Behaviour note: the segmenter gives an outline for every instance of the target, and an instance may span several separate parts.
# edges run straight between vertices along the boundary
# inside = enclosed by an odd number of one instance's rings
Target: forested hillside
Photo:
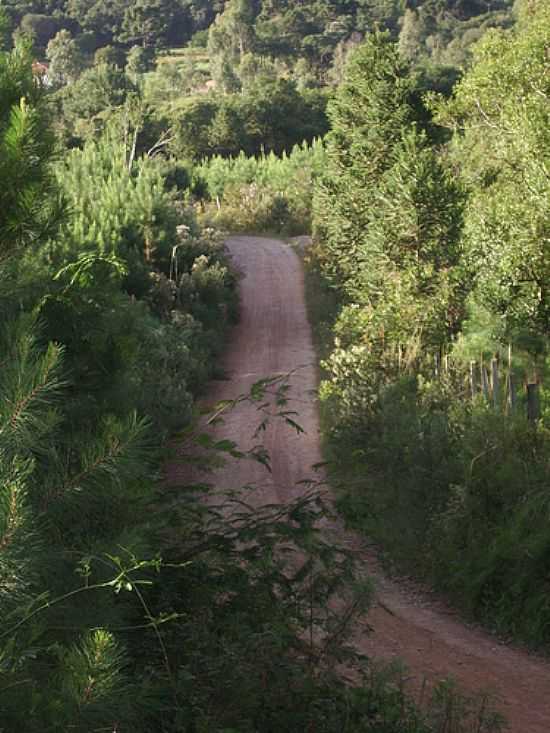
[[[219,228],[315,235],[307,256],[310,299],[323,359],[322,408],[330,468],[344,516],[383,545],[390,560],[445,590],[466,612],[507,633],[540,645],[548,643],[548,489],[549,217],[548,3],[462,0],[403,3],[399,1],[197,0],[4,0],[0,17],[0,609],[0,731],[304,732],[485,733],[499,729],[490,712],[449,716],[451,687],[437,688],[431,712],[421,712],[404,696],[399,673],[378,673],[347,644],[354,614],[367,610],[371,597],[347,552],[324,541],[315,526],[327,507],[309,493],[288,507],[268,507],[257,517],[230,493],[212,505],[200,499],[209,490],[207,470],[225,454],[268,463],[261,450],[243,456],[231,441],[214,442],[197,427],[197,400],[213,376],[221,377],[221,354],[238,312],[238,280],[230,267]],[[162,467],[183,454],[205,481],[167,488]],[[268,391],[284,406],[286,385],[267,379],[245,396],[261,409]],[[334,612],[333,597],[350,600],[343,619]],[[295,573],[288,540],[306,564]],[[337,671],[352,671],[352,688]]]
[[[76,87],[59,94],[69,133],[82,138],[106,106],[119,104],[138,88],[157,125],[174,130],[170,148],[175,155],[195,160],[212,155],[237,155],[241,149],[250,155],[272,151],[278,153],[327,133],[326,101],[331,89],[341,81],[347,57],[367,33],[377,28],[387,29],[398,43],[402,54],[421,69],[428,87],[448,91],[462,69],[470,63],[472,45],[489,27],[506,27],[512,23],[511,0],[470,1],[456,0],[431,0],[420,5],[399,0],[321,0],[306,4],[293,0],[232,0],[216,4],[199,0],[137,0],[133,2],[107,2],[103,0],[50,0],[46,2],[5,1],[4,37],[9,41],[21,36],[31,38],[47,84],[62,87],[66,84]],[[86,124],[74,126],[83,117]],[[224,94],[207,94],[210,89]]]
[[[407,56],[413,58],[428,57],[439,63],[463,63],[468,46],[488,27],[508,22],[509,0],[433,0],[405,3],[401,0],[317,0],[306,5],[299,0],[235,0],[212,2],[204,0],[154,0],[129,2],[98,0],[50,0],[31,2],[20,0],[5,0],[10,32],[34,34],[39,47],[45,49],[49,41],[62,29],[74,35],[82,52],[87,53],[112,45],[124,52],[135,46],[148,50],[184,45],[189,42],[196,46],[208,44],[216,77],[226,85],[241,84],[257,63],[282,62],[305,77],[325,71],[332,65],[336,73],[342,70],[339,64],[349,45],[357,42],[359,35],[372,30],[375,25],[390,30]]]

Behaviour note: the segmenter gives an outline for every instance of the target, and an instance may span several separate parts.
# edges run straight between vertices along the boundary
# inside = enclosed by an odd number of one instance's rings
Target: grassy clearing
[[[159,67],[166,64],[182,67],[188,65],[192,65],[199,71],[203,73],[210,73],[210,64],[207,50],[202,48],[184,47],[179,48],[171,48],[165,53],[159,56],[157,63]]]

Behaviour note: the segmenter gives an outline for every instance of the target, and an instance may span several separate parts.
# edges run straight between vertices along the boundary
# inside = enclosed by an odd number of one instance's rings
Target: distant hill
[[[402,52],[414,60],[461,67],[468,64],[469,48],[489,27],[511,25],[511,0],[323,0],[214,0],[35,0],[7,0],[4,5],[6,17],[6,37],[23,32],[33,36],[38,54],[44,53],[48,42],[62,29],[68,30],[78,43],[83,53],[92,56],[100,47],[113,46],[127,52],[133,45],[153,50],[188,45],[210,47],[214,74],[228,82],[232,74],[238,79],[259,64],[274,64],[295,74],[305,85],[338,80],[347,52],[370,30],[377,26],[389,30],[399,41]]]

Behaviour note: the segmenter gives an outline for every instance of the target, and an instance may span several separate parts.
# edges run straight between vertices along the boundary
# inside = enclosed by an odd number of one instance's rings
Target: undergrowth
[[[313,250],[306,259],[309,313],[325,368],[321,391],[321,421],[331,481],[338,494],[338,507],[350,524],[379,543],[388,567],[418,577],[443,592],[466,615],[480,621],[499,634],[543,648],[550,640],[550,615],[547,580],[550,570],[548,479],[550,472],[550,432],[543,420],[532,426],[519,407],[515,415],[503,415],[481,399],[471,402],[458,367],[446,377],[435,378],[427,367],[392,375],[373,386],[368,354],[355,355],[366,362],[326,360],[335,343],[331,320],[337,312],[336,301],[315,264]]]

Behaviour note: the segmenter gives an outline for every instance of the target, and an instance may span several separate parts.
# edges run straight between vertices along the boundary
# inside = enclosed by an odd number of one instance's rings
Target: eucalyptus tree
[[[509,31],[490,31],[475,49],[473,66],[457,87],[452,99],[439,105],[439,119],[453,130],[453,152],[470,192],[465,224],[465,247],[476,299],[502,319],[502,333],[510,335],[521,332],[541,337],[550,333],[550,220],[548,215],[550,196],[550,78],[548,72],[548,49],[550,41],[550,9],[546,2],[524,3],[517,25]]]

